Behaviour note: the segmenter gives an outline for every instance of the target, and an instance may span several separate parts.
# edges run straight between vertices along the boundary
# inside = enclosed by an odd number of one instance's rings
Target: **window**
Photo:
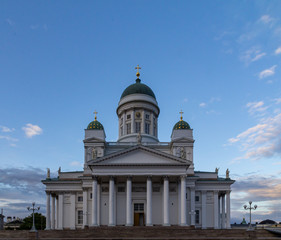
[[[131,119],[131,115],[129,113],[127,116],[127,120]]]
[[[135,213],[137,211],[144,211],[144,204],[142,203],[135,203],[134,205],[134,209]]]
[[[134,123],[136,124],[136,133],[140,133],[141,131],[141,123],[139,122]]]
[[[148,114],[146,114],[145,117],[148,121],[150,119],[150,115]]]
[[[118,188],[118,192],[125,192],[125,187],[123,186],[119,186]]]
[[[199,196],[195,196],[195,201],[198,202],[199,202]]]
[[[153,192],[160,192],[160,186],[153,186]]]
[[[83,211],[82,210],[78,210],[78,215],[77,213],[78,219],[78,224],[83,224]]]
[[[105,186],[102,187],[102,192],[109,192],[109,187]]]
[[[154,116],[153,121],[153,135],[156,136],[156,120]]]
[[[150,124],[149,123],[145,123],[145,133],[148,134],[149,134]]]
[[[200,223],[200,215],[198,214],[200,214],[199,210],[195,210],[195,223],[198,224]]]
[[[92,199],[92,193],[90,193],[90,199]]]
[[[131,132],[131,123],[127,123],[126,126],[127,134],[130,134]]]
[[[121,135],[122,137],[123,135],[123,127],[122,125],[120,129]]]
[[[78,196],[78,202],[83,202],[83,196]]]

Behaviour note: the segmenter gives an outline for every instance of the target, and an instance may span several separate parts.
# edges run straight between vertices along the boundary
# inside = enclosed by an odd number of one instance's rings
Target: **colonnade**
[[[213,204],[214,215],[213,226],[216,229],[230,228],[230,191],[218,191],[214,190],[213,195],[214,199]],[[95,176],[92,183],[92,207],[91,214],[89,214],[88,207],[88,189],[83,189],[83,226],[100,226],[100,196],[101,188]],[[46,229],[63,229],[64,225],[63,220],[63,197],[64,197],[63,193],[53,194],[46,192],[47,201],[46,208]],[[189,187],[190,201],[190,224],[194,226],[199,224],[195,222],[196,210],[200,208],[201,214],[201,225],[202,229],[207,229],[207,190],[201,190],[201,203],[199,207],[195,200],[195,187]],[[187,202],[186,197],[187,191],[186,180],[186,176],[181,176],[179,183],[179,213],[179,225],[183,226],[187,226]],[[108,207],[108,226],[116,226],[116,211],[115,180],[112,176],[109,180]],[[152,179],[149,175],[146,180],[146,204],[145,219],[146,226],[153,226],[152,215],[152,194],[153,190],[152,185]],[[133,226],[132,188],[132,177],[128,177],[126,181],[126,226]],[[170,226],[169,205],[169,177],[163,177],[163,226]],[[70,228],[75,230],[75,192],[70,195]],[[88,215],[91,215],[91,224],[88,223]]]

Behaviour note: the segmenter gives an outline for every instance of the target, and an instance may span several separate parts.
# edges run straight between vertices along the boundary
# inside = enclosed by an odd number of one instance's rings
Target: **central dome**
[[[144,84],[140,83],[142,81],[139,79],[140,78],[136,79],[136,83],[132,84],[125,89],[122,94],[120,99],[121,99],[126,96],[129,95],[137,93],[142,94],[148,95],[156,99],[154,92],[151,89],[151,88]]]

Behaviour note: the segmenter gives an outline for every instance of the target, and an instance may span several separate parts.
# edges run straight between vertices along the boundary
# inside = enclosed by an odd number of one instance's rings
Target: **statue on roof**
[[[230,172],[228,168],[226,171],[226,178],[229,179],[229,174]]]
[[[180,152],[180,156],[182,159],[186,159],[186,151],[184,147],[181,147]]]
[[[92,159],[96,159],[97,157],[97,151],[95,147],[93,147],[92,150]]]
[[[47,168],[47,179],[51,178],[50,177],[50,168]]]
[[[216,167],[215,169],[215,173],[218,174],[219,170],[220,169]]]
[[[140,131],[137,136],[137,141],[138,145],[140,145],[142,140],[142,135],[141,137]]]

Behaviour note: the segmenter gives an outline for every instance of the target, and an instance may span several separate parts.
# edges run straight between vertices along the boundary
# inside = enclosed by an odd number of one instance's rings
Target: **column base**
[[[77,228],[74,227],[70,227],[70,230],[75,230]]]
[[[93,227],[98,227],[100,225],[96,224],[93,224],[89,226]]]
[[[132,224],[126,224],[125,226],[126,226],[130,227],[134,225]]]
[[[115,227],[117,225],[113,224],[110,224],[107,226],[111,227]]]
[[[152,227],[154,225],[152,224],[147,224],[144,226]]]
[[[161,226],[172,226],[168,223],[165,223]]]
[[[181,223],[180,226],[187,226],[189,225],[185,223]]]
[[[43,230],[51,230],[51,228],[47,228],[47,227]]]
[[[63,230],[63,228],[58,228],[55,230]]]

